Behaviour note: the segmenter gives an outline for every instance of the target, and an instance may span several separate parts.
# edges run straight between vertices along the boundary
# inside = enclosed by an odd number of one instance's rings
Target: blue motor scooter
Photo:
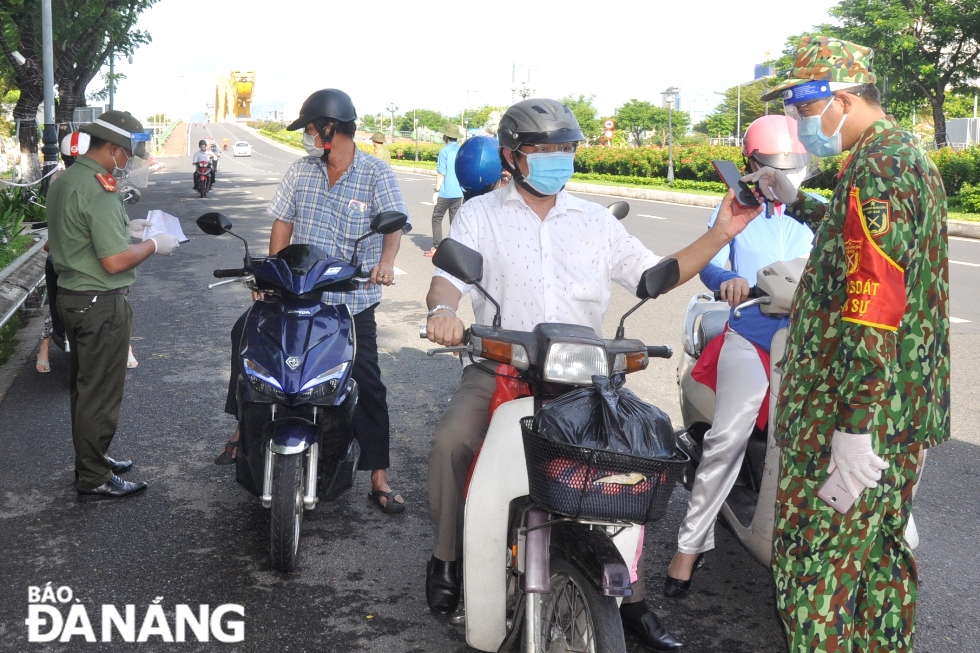
[[[382,212],[373,218],[370,232],[357,240],[351,262],[330,256],[313,245],[291,244],[273,256],[251,258],[246,240],[231,232],[232,222],[220,213],[206,213],[196,221],[202,232],[212,235],[231,234],[246,243],[243,268],[214,270],[214,277],[244,278],[249,287],[264,294],[264,301],[255,302],[247,316],[240,348],[241,373],[237,382],[240,441],[236,462],[236,480],[259,498],[263,507],[271,509],[271,556],[274,569],[285,572],[295,570],[303,512],[314,509],[318,501],[318,476],[323,499],[332,500],[351,487],[360,452],[351,427],[358,391],[351,372],[355,353],[355,326],[347,304],[329,305],[321,302],[323,291],[350,292],[368,282],[357,260],[357,245],[371,235],[393,233],[404,227],[409,217],[399,212]]]

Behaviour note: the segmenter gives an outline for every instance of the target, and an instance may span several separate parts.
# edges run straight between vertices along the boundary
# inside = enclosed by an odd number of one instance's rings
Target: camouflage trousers
[[[918,573],[912,551],[904,541],[904,531],[909,517],[912,491],[916,477],[917,451],[883,456],[890,464],[876,488],[865,490],[849,513],[841,515],[815,495],[828,476],[829,453],[821,457],[783,449],[781,461],[781,478],[778,492],[773,567],[777,593],[777,607],[786,630],[790,653],[817,651],[832,653],[891,653],[912,651]]]

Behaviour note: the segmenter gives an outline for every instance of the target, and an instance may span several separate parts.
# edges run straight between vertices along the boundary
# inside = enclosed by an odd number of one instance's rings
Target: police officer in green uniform
[[[110,111],[80,129],[91,136],[90,149],[52,183],[47,198],[50,252],[58,278],[58,308],[71,349],[70,400],[78,500],[83,502],[126,497],[144,491],[148,484],[122,481],[117,475],[130,469],[132,461],[115,461],[107,455],[117,424],[123,394],[132,316],[127,294],[136,277],[134,268],[155,253],[169,256],[178,245],[176,238],[164,233],[137,244],[130,244],[130,236],[137,237],[145,221],[131,229],[114,177],[131,166],[143,142],[132,137],[143,133],[142,124],[126,112]]]
[[[782,448],[773,563],[779,609],[791,652],[816,651],[878,653],[911,651],[918,575],[913,555],[903,536],[910,517],[911,494],[925,450],[948,439],[950,395],[948,244],[945,192],[938,171],[915,136],[903,130],[882,110],[869,48],[828,37],[804,37],[789,78],[762,99],[782,97],[787,114],[799,120],[798,138],[814,156],[832,156],[849,149],[829,206],[797,191],[783,173],[767,167],[742,179],[758,183],[762,192],[789,205],[789,212],[814,227],[814,247],[794,299],[776,418]],[[840,513],[817,494],[836,470],[844,487],[834,484],[828,499],[856,496],[853,507]]]

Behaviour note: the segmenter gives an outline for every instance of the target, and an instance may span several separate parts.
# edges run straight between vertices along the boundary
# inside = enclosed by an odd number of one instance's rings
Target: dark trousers
[[[445,198],[439,197],[433,210],[432,217],[433,247],[437,247],[442,239],[442,224],[444,216],[448,210],[450,226],[454,218],[462,203],[462,198]]]
[[[377,345],[377,329],[375,317],[376,304],[353,316],[356,334],[356,354],[353,364],[352,375],[358,386],[359,397],[354,416],[354,429],[361,451],[358,469],[365,470],[387,469],[390,465],[389,458],[390,425],[386,395],[387,391],[381,378]],[[231,374],[226,398],[225,413],[237,416],[237,379],[241,373],[240,358],[240,345],[248,310],[236,322],[232,330]]]
[[[107,454],[116,430],[123,395],[132,321],[132,311],[127,297],[121,294],[97,296],[99,297],[68,295],[63,292],[58,294],[58,308],[70,347],[70,395],[72,435],[75,452],[76,487],[80,490],[93,489],[108,481],[112,476],[107,458]]]
[[[45,265],[45,278],[49,307],[52,323],[52,338],[61,349],[64,349],[65,327],[58,312],[57,306],[58,286],[57,287],[58,275],[54,268],[51,256],[48,254]]]

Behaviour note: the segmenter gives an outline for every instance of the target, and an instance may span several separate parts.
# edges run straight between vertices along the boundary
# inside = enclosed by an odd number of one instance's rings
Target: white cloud
[[[141,17],[139,28],[149,30],[154,42],[136,51],[133,64],[117,61],[117,70],[128,75],[116,92],[116,107],[144,116],[159,110],[175,115],[187,109],[198,114],[214,98],[216,79],[234,70],[256,71],[254,102],[267,107],[286,102],[288,114],[295,114],[306,95],[322,87],[337,87],[349,92],[360,114],[379,111],[392,99],[402,112],[416,106],[454,113],[466,106],[511,103],[511,63],[531,68],[536,95],[559,98],[567,94],[595,95],[598,108],[604,115],[631,98],[659,101],[660,92],[672,84],[691,94],[721,90],[752,77],[754,64],[764,61],[767,51],[778,54],[786,38],[828,20],[827,9],[837,3],[827,0],[793,3],[775,0],[734,3],[700,0],[671,3],[625,0],[587,6],[534,0],[495,3],[436,0],[419,5],[383,0],[367,3],[327,3],[316,0],[208,0],[162,0]]]

